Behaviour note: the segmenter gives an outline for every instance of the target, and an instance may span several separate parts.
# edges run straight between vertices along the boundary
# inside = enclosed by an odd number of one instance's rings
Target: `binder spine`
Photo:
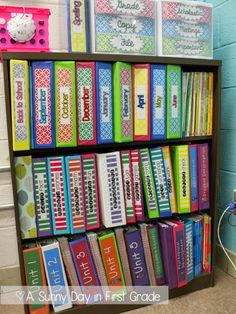
[[[207,209],[210,207],[210,195],[209,188],[210,190],[209,183],[209,170],[208,149],[208,145],[209,144],[206,143],[202,144],[198,144],[198,164],[199,184],[199,208],[200,210]]]
[[[148,217],[151,218],[155,218],[159,217],[158,206],[156,193],[153,174],[152,171],[151,161],[150,159],[149,150],[147,149],[141,149],[140,152],[140,156],[142,175],[143,183],[146,202],[148,213]]]
[[[53,232],[56,235],[65,234],[70,232],[68,207],[67,200],[66,182],[65,175],[64,161],[64,157],[57,157],[53,158],[48,158],[48,167],[49,187],[51,203],[52,212]]]
[[[97,143],[96,120],[96,102],[95,87],[96,89],[95,80],[95,62],[76,62],[76,75],[77,95],[77,99],[78,129],[77,134],[78,140],[78,145],[93,145]]]
[[[84,189],[84,203],[86,211],[85,217],[86,225],[86,230],[91,230],[96,229],[100,227],[100,208],[98,196],[98,189],[97,166],[96,156],[93,154],[89,154],[87,155],[83,155],[82,158],[83,171]]]
[[[166,137],[166,65],[158,65],[152,64],[150,70],[151,71],[150,78],[151,96],[150,96],[151,126],[151,140],[163,139],[167,138]]]
[[[12,128],[12,133],[13,151],[30,150],[30,123],[29,119],[30,115],[29,110],[29,77],[28,62],[21,60],[10,60],[11,94]]]
[[[39,237],[49,236],[53,234],[52,223],[51,212],[51,208],[49,196],[48,183],[47,166],[47,162],[46,158],[40,158],[36,159],[33,159],[32,166],[33,175],[34,189],[35,204],[36,208],[36,213],[37,233]]]
[[[68,199],[69,212],[70,222],[70,233],[74,234],[77,233],[85,232],[85,218],[84,211],[83,188],[82,165],[81,156],[69,156],[65,158],[67,179]]]
[[[54,88],[53,84],[54,80],[53,67],[53,61],[45,61],[43,62],[32,62],[31,66],[32,94],[32,107],[33,135],[33,144],[34,148],[44,148],[55,147],[54,120],[55,120],[54,113]]]
[[[140,164],[139,151],[137,150],[131,150],[131,161],[133,178],[134,192],[134,205],[135,211],[136,221],[143,221],[145,217],[144,216],[143,200],[142,187],[141,177]]]
[[[198,165],[197,156],[197,145],[194,144],[190,145],[189,146],[189,154],[190,174],[190,184],[191,204],[191,212],[198,211],[198,205],[199,201],[198,196],[198,180],[197,167],[198,169],[197,163]]]
[[[168,192],[166,175],[163,157],[162,150],[161,146],[157,148],[153,149],[150,150],[150,153],[152,164],[154,178],[156,189],[160,217],[172,216],[171,215],[170,204],[169,200],[169,196]]]
[[[189,220],[184,222],[185,232],[186,250],[186,264],[187,276],[187,280],[188,282],[194,279],[194,273],[193,254],[193,222]]]
[[[113,120],[113,102],[112,69],[112,64],[103,62],[96,62],[96,91],[97,113],[97,140],[98,144],[113,143],[114,139]]]
[[[125,198],[126,215],[126,219],[127,223],[135,223],[136,221],[134,207],[134,190],[132,176],[131,160],[130,151],[122,151],[121,154],[122,171],[123,177],[124,194]]]

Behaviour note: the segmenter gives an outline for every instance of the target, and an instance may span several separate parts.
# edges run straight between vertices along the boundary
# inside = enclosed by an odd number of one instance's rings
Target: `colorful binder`
[[[150,110],[151,116],[150,120],[151,128],[151,140],[164,139],[166,138],[166,65],[151,64],[150,71]]]
[[[180,221],[168,219],[169,220],[164,220],[165,224],[168,224],[173,230],[174,250],[175,251],[171,253],[175,255],[175,260],[177,272],[177,283],[178,287],[181,287],[187,284],[187,279],[186,258],[186,253],[185,238],[185,234],[184,223]]]
[[[145,197],[148,216],[148,218],[155,218],[159,217],[158,205],[154,180],[152,169],[152,166],[149,151],[146,147],[146,149],[141,149],[140,152],[140,156],[142,175],[142,180],[144,189],[144,193]]]
[[[96,229],[100,227],[100,208],[98,192],[97,166],[96,155],[94,154],[89,154],[87,155],[82,155],[83,175],[84,206],[85,218],[86,226],[86,230],[91,230]]]
[[[157,197],[158,203],[159,215],[160,217],[164,217],[171,216],[170,202],[169,197],[168,189],[167,180],[162,150],[161,146],[156,148],[150,149],[150,153],[152,166]]]
[[[17,190],[17,196],[19,212],[20,227],[21,235],[21,239],[37,238],[36,219],[35,206],[34,193],[32,171],[32,156],[24,156],[22,157],[15,157],[14,161],[15,161],[16,184]]]
[[[190,204],[191,208],[191,212],[198,211],[199,206],[198,189],[198,169],[197,150],[197,146],[196,144],[193,144],[189,145],[189,155],[190,175],[190,186],[191,202]]]
[[[33,128],[31,131],[31,135],[33,140],[33,148],[42,148],[55,147],[55,132],[54,99],[54,66],[52,61],[33,61],[30,66],[31,70],[31,85],[32,91],[31,112],[32,116]]]
[[[133,94],[134,128],[134,141],[146,141],[150,140],[150,64],[135,64],[132,66],[133,84]]]
[[[63,264],[58,242],[54,242],[43,246],[41,246],[44,264],[47,280],[49,288],[50,295],[56,295],[58,292],[58,288],[60,285],[60,299],[52,298],[52,304],[54,312],[59,312],[71,308],[72,306],[68,284]]]
[[[34,248],[24,249],[23,252],[24,267],[26,280],[26,285],[30,287],[30,291],[33,299],[36,300],[39,298],[39,291],[43,291],[46,295],[47,291],[41,289],[46,286],[46,278],[43,263],[42,255],[40,247],[32,247]],[[33,303],[28,305],[29,311],[30,314],[49,314],[50,310],[49,309],[49,304],[40,302],[40,304]],[[36,286],[36,289],[32,288]]]
[[[158,226],[160,237],[161,250],[165,275],[165,280],[169,287],[169,289],[176,288],[177,286],[177,270],[175,258],[175,254],[172,253],[176,251],[175,250],[173,236],[173,231],[172,227],[167,225],[167,224],[160,222],[158,222]]]
[[[85,218],[84,205],[83,184],[82,163],[81,156],[65,156],[66,176],[67,182],[68,204],[69,208],[70,228],[70,233],[73,234],[85,232]]]
[[[208,145],[209,144],[206,143],[202,144],[198,144],[198,169],[199,181],[198,179],[199,187],[199,209],[201,210],[210,208],[210,193],[209,188],[210,190],[209,177],[209,168],[208,149]]]
[[[153,260],[152,258],[151,251],[149,236],[148,231],[148,225],[145,223],[143,223],[139,225],[139,226],[141,234],[143,249],[144,249],[145,259],[147,267],[148,274],[149,280],[151,286],[156,286],[157,284],[156,278],[155,275]]]
[[[177,213],[177,206],[176,197],[175,184],[173,174],[172,164],[170,151],[170,147],[168,146],[162,146],[162,150],[165,168],[167,183],[168,190],[170,202],[171,212],[173,213]]]
[[[48,175],[47,166],[47,158],[36,158],[32,160],[33,181],[34,185],[34,193],[35,201],[36,215],[37,233],[39,237],[49,236],[53,234],[50,199],[49,196]]]
[[[95,90],[96,86],[95,81],[95,62],[76,62],[76,78],[77,100],[77,141],[78,145],[92,145],[97,143],[96,117],[96,99]]]
[[[84,237],[73,241],[69,243],[73,259],[76,269],[77,274],[82,290],[85,295],[90,295],[90,303],[94,302],[93,296],[97,294],[101,294],[100,282],[99,282],[97,273],[92,256],[88,241],[86,237]]]
[[[120,156],[120,152],[111,152],[113,153],[101,154],[97,154],[98,181],[101,210],[102,220],[103,224],[106,228],[124,225],[126,224],[126,217],[124,196],[121,165]]]
[[[48,168],[49,188],[51,204],[52,211],[52,215],[53,231],[54,235],[58,235],[70,233],[69,213],[68,204],[67,194],[66,179],[66,173],[65,168],[64,157],[52,157],[48,159]]]
[[[128,255],[128,259],[130,266],[131,273],[133,284],[137,286],[145,286],[149,285],[149,281],[147,268],[145,260],[144,250],[143,248],[140,230],[135,227],[129,227],[127,231],[125,231],[125,235],[126,247]]]
[[[185,237],[186,255],[186,264],[187,276],[187,280],[188,282],[194,279],[194,257],[193,238],[193,221],[190,219],[183,217],[182,219],[184,223],[185,233]]]
[[[10,69],[11,101],[12,133],[13,151],[30,150],[30,123],[29,116],[30,118],[29,107],[29,77],[28,62],[21,60],[10,60]]]
[[[106,295],[106,292],[108,288],[108,284],[106,275],[102,259],[98,242],[97,237],[98,237],[97,233],[94,232],[90,232],[86,234],[93,259],[97,273],[100,284],[104,295]]]
[[[183,214],[181,213],[186,213],[190,212],[190,179],[189,162],[189,158],[188,145],[181,145],[177,146],[172,146],[171,149],[174,176],[175,180],[176,195],[177,201],[178,213]]]
[[[123,179],[124,195],[125,199],[126,219],[127,223],[135,223],[136,221],[134,205],[134,188],[133,184],[132,173],[131,158],[130,151],[121,151],[120,154],[121,158],[122,170]]]
[[[166,94],[167,100],[167,112],[166,110],[167,118],[167,139],[176,138],[181,138],[182,134],[182,123],[181,119],[182,113],[182,109],[181,86],[181,67],[177,65],[167,65],[167,90]]]
[[[121,62],[116,62],[113,66],[113,74],[114,104],[114,112],[117,114],[114,114],[114,141],[119,143],[122,142],[129,142],[133,141],[133,119],[132,96],[132,68],[130,64]]]
[[[129,265],[129,263],[127,263],[128,259],[128,255],[127,253],[124,235],[124,229],[119,227],[114,229],[116,237],[117,246],[119,251],[119,254],[121,262],[126,285],[128,291],[131,291],[132,284],[131,271]]]
[[[97,112],[97,140],[98,144],[109,143],[114,142],[113,115],[113,94],[112,67],[112,63],[102,62],[96,62],[96,100],[97,106],[96,110]]]
[[[89,50],[89,36],[88,13],[88,1],[86,0],[75,1],[73,0],[67,0],[68,22],[68,41],[69,51],[74,52],[88,52]]]
[[[145,217],[144,214],[144,206],[142,190],[141,171],[140,166],[140,162],[139,151],[137,150],[132,150],[130,151],[131,155],[131,161],[133,178],[134,194],[134,200],[135,216],[137,221],[143,221]]]
[[[165,283],[165,277],[162,259],[160,244],[160,240],[161,240],[159,236],[158,229],[157,225],[149,224],[148,225],[148,234],[150,242],[150,248],[152,256],[155,274],[157,285],[161,285]]]
[[[101,254],[107,278],[109,288],[113,295],[122,294],[122,293],[126,294],[125,282],[124,278],[120,259],[116,242],[115,235],[113,231],[104,231],[99,233],[98,238]]]
[[[76,106],[75,73],[75,61],[55,61],[54,63],[55,79],[54,83],[55,93],[55,106],[56,128],[56,147],[69,147],[77,145],[76,126]]]

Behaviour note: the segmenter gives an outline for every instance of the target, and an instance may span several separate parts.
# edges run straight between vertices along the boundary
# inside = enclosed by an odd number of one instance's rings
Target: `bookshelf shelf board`
[[[160,140],[137,142],[116,143],[108,144],[102,144],[86,146],[68,147],[59,148],[41,149],[34,149],[19,151],[13,151],[14,156],[26,156],[30,155],[34,157],[39,156],[43,156],[62,155],[75,154],[95,152],[97,153],[106,152],[117,150],[122,150],[135,148],[136,149],[159,146],[160,145],[170,145],[190,143],[206,142],[212,140],[212,136],[198,136],[194,137],[189,137],[178,139],[172,139]]]

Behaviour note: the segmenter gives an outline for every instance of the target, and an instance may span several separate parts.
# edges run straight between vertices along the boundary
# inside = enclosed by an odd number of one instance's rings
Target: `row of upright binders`
[[[89,295],[88,303],[93,303],[99,300],[103,300],[108,290],[113,297],[131,292],[137,286],[153,286],[168,285],[170,289],[183,286],[201,274],[202,271],[211,272],[211,218],[207,214],[195,215],[190,215],[161,220],[153,223],[142,223],[135,226],[121,227],[96,233],[90,232],[79,237],[60,237],[56,240],[43,241],[23,250],[23,255],[25,270],[26,284],[32,288],[39,283],[43,286],[47,285],[51,296],[56,291],[56,287],[60,286],[60,293],[65,295],[64,302],[57,302],[52,300],[54,311],[58,312],[72,307],[72,304],[77,304],[85,303],[85,300],[74,298],[71,291],[76,291],[77,295]],[[37,307],[45,309],[44,314],[49,313],[49,305],[41,302]],[[38,289],[32,289],[34,300],[37,300]],[[32,307],[36,305],[29,305],[30,313],[38,313]]]
[[[179,138],[186,136],[212,135],[213,94],[213,73],[198,72],[194,74],[181,71],[181,66],[177,65],[144,64],[132,64],[120,62],[111,63],[105,62],[43,61],[30,62],[22,60],[11,60],[10,64],[12,125],[13,147],[15,151],[33,148],[68,147],[83,145],[91,145],[118,142],[147,141],[151,140]]]
[[[178,214],[194,212],[210,208],[209,192],[209,176],[208,143],[196,144],[158,147],[149,149],[131,150],[99,154],[91,154],[42,158],[32,158],[31,156],[15,157],[16,179],[22,238],[30,238],[66,234],[73,234],[98,229],[102,224],[107,228],[114,227],[146,220],[145,216],[149,218],[169,217],[173,214]]]

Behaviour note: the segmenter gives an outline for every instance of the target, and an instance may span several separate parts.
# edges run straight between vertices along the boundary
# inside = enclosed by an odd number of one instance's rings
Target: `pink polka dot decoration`
[[[48,22],[50,14],[50,10],[43,8],[20,7],[12,6],[0,6],[0,51],[5,51],[20,52],[24,51],[33,52],[45,52],[49,51],[49,43]]]

